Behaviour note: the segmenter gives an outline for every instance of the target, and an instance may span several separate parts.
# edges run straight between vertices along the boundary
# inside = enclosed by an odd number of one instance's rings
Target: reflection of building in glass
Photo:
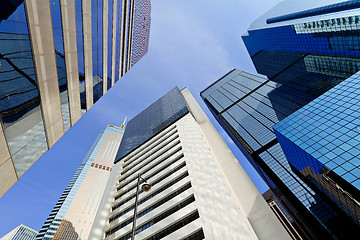
[[[21,224],[17,227],[1,238],[1,240],[34,240],[38,232],[32,229]]]
[[[300,240],[302,239],[296,229],[297,228],[292,225],[296,223],[292,220],[293,224],[289,221],[293,219],[291,219],[291,216],[287,213],[286,209],[284,209],[279,201],[274,194],[270,188],[269,190],[262,194],[264,198],[277,217],[288,232],[292,238],[296,240]]]
[[[193,97],[186,88],[181,91],[175,88],[130,120],[126,128],[112,172],[92,228],[89,239],[130,239],[132,234],[138,174],[151,185],[151,189],[146,192],[140,190],[139,195],[136,222],[135,239],[268,239],[291,239],[287,233],[222,139]]]
[[[52,239],[53,237],[59,239],[73,239],[69,236],[77,236],[83,239],[87,239],[89,234],[90,229],[99,205],[100,200],[103,194],[106,183],[109,177],[118,148],[124,131],[124,127],[119,128],[114,126],[109,125],[98,137],[85,158],[81,164],[70,182],[53,209],[48,218],[39,232],[36,239]]]
[[[145,55],[148,49],[150,26],[150,0],[143,1],[135,0],[80,1],[54,1],[38,1],[27,4],[22,1],[8,1],[1,6],[0,21],[0,102],[1,127],[0,134],[0,196],[6,192],[36,161],[49,148],[111,87],[138,61]]]
[[[359,157],[360,153],[359,128],[359,115],[358,111],[360,107],[358,98],[360,91],[359,85],[360,73],[356,73],[324,94],[274,126],[275,131],[286,157],[290,163],[304,178],[308,180],[342,209],[355,221],[360,223],[360,161]]]
[[[210,109],[245,155],[268,184],[271,189],[277,189],[274,192],[291,216],[311,239],[324,237],[345,238],[356,228],[354,221],[345,214],[339,206],[334,203],[329,195],[319,192],[317,187],[298,174],[287,160],[272,129],[274,125],[355,73],[360,70],[360,53],[359,49],[360,25],[359,19],[360,11],[360,4],[354,0],[343,3],[336,1],[327,1],[325,6],[323,1],[300,1],[288,0],[279,4],[252,23],[246,34],[242,37],[258,73],[266,75],[269,80],[264,79],[261,83],[250,85],[246,83],[251,79],[257,79],[240,72],[236,73],[232,72],[204,91],[202,95]],[[246,96],[239,94],[239,90],[246,92]],[[218,111],[219,103],[222,108]]]

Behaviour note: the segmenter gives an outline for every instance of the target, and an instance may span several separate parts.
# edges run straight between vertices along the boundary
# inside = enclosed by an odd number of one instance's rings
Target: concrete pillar
[[[27,14],[30,37],[37,81],[40,94],[42,114],[43,118],[47,141],[49,149],[64,133],[64,130],[61,107],[57,70],[55,54],[52,23],[51,19],[50,4],[48,0],[36,0],[38,1],[25,0],[25,7]]]
[[[107,92],[107,88],[108,68],[108,0],[103,0],[103,21],[102,19],[103,25],[103,95]]]
[[[93,72],[92,49],[92,27],[91,20],[92,22],[91,15],[91,1],[86,0],[82,0],[82,9],[83,31],[83,37],[84,59],[85,82],[86,100],[86,107],[88,111],[92,106],[93,104]]]
[[[0,184],[0,197],[4,195],[7,190],[14,184],[15,184],[18,179],[14,164],[11,155],[5,136],[3,126],[1,121],[0,124]]]
[[[79,78],[78,60],[77,49],[77,45],[75,11],[75,2],[72,0],[61,0],[60,4],[61,6],[62,25],[65,59],[68,91],[71,126],[75,124],[77,120],[81,117],[81,105],[80,101]]]

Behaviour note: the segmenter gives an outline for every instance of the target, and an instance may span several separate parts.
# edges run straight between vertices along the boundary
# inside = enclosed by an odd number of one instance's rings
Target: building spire
[[[126,116],[123,122],[120,127],[121,129],[125,129],[125,125],[127,118],[127,116]]]

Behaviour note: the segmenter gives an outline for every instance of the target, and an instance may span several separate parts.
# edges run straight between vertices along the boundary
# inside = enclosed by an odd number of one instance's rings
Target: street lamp
[[[141,181],[146,182],[142,185],[141,189],[145,192],[149,191],[151,189],[151,185],[147,183],[145,179],[142,178],[140,173],[139,172],[138,177],[136,193],[135,201],[134,214],[133,220],[132,235],[131,240],[134,240],[135,238],[136,223],[137,215],[138,198],[139,192],[139,188]]]

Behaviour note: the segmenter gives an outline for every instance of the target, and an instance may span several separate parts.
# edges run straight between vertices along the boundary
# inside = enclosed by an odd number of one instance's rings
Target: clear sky
[[[152,17],[149,53],[141,60],[103,97],[48,151],[42,156],[0,200],[0,238],[21,223],[25,225],[39,231],[57,201],[101,130],[105,129],[107,124],[120,125],[126,116],[130,119],[177,85],[180,89],[187,87],[194,96],[258,188],[261,193],[268,190],[264,183],[252,168],[212,116],[201,99],[199,94],[202,90],[234,68],[250,72],[256,73],[255,69],[240,37],[245,33],[250,23],[281,0],[193,0],[189,1],[175,0],[152,0]]]

